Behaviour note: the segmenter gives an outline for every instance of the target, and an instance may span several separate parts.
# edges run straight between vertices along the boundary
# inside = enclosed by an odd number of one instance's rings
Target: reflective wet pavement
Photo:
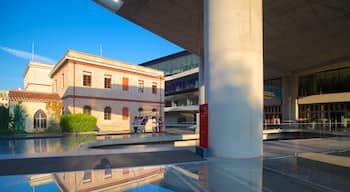
[[[286,157],[288,158],[271,159],[267,160],[257,159],[243,159],[239,160],[225,159],[210,159],[204,162],[138,167],[117,169],[113,169],[107,166],[102,169],[88,170],[68,172],[59,172],[37,175],[27,175],[5,176],[0,177],[0,187],[2,191],[105,191],[165,191],[276,191],[289,191],[293,192],[298,191],[348,191],[350,184],[348,181],[350,180],[349,168],[343,168],[326,164],[319,163],[294,157]]]
[[[107,164],[86,169],[73,169],[67,172],[58,170],[42,172],[38,175],[34,172],[28,176],[22,174],[10,176],[0,176],[0,191],[97,191],[101,190],[114,191],[294,191],[347,191],[350,187],[350,168],[305,159],[294,156],[295,153],[308,152],[327,152],[336,155],[348,157],[350,146],[350,137],[333,137],[331,138],[290,140],[268,141],[264,142],[264,157],[260,159],[219,159],[211,158],[203,162],[171,163],[166,163],[150,166],[141,166],[130,164],[122,168],[117,168],[113,165]],[[98,149],[103,153],[116,150],[134,151],[139,152],[147,148],[135,146],[123,146],[119,149]],[[133,158],[127,159],[121,154],[115,154],[128,161],[133,162]],[[84,164],[89,164],[90,160],[85,160]],[[101,161],[97,155],[94,160]],[[162,148],[161,144],[153,148]],[[94,154],[95,150],[87,150]],[[147,159],[143,161],[147,165]]]

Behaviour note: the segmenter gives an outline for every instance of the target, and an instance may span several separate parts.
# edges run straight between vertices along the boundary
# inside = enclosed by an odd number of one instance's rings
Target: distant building
[[[97,117],[97,127],[99,131],[131,132],[131,121],[134,116],[155,116],[162,119],[164,118],[164,73],[161,71],[141,66],[135,65],[80,52],[69,50],[56,65],[53,65],[31,61],[26,68],[24,75],[24,91],[9,91],[8,101],[12,104],[16,104],[21,103],[25,110],[26,114],[26,120],[25,131],[30,132],[38,130],[43,130],[51,126],[49,119],[59,111],[59,114],[64,113],[87,113]],[[146,126],[147,131],[151,131],[151,121]]]
[[[50,78],[52,78],[52,92],[57,93],[62,99],[64,107],[64,113],[88,113],[98,118],[97,124],[98,130],[107,131],[130,131],[132,117],[141,115],[154,116],[158,118],[163,118],[164,92],[164,81],[163,72],[155,69],[130,64],[110,59],[70,50],[61,59],[53,69],[50,74]],[[150,130],[150,125],[147,129]]]
[[[350,127],[350,63],[348,62],[330,64],[326,66],[314,68],[293,74],[286,75],[284,74],[270,75],[269,69],[264,70],[267,75],[264,78],[264,123],[267,125],[278,125],[283,122],[292,122],[317,123],[324,127]],[[198,113],[198,90],[199,84],[198,67],[200,60],[198,56],[187,51],[183,51],[171,55],[140,64],[141,65],[161,70],[166,74],[165,81],[165,120],[169,123],[194,122],[195,114]]]
[[[14,108],[16,104],[21,104],[24,110],[24,114],[25,118],[24,125],[25,127],[23,131],[30,132],[39,131],[43,131],[50,127],[58,126],[58,117],[55,117],[54,110],[51,109],[50,104],[59,105],[61,104],[61,99],[58,94],[52,92],[51,84],[51,80],[48,76],[54,65],[31,61],[30,60],[23,76],[24,80],[24,90],[10,90],[8,93],[8,98],[10,109],[10,113],[14,115]]]
[[[48,93],[52,93],[52,85],[50,77],[48,75],[55,65],[51,64],[48,64],[34,61],[30,61],[28,64],[24,74],[24,90],[26,91],[43,92]]]
[[[165,76],[165,120],[168,125],[180,123],[196,123],[196,113],[198,113],[198,101],[199,97],[198,92],[199,85],[198,72],[198,67],[200,60],[198,56],[187,51],[183,51],[171,55],[140,64],[142,65],[164,71]]]
[[[49,126],[58,126],[58,119],[54,117],[54,110],[51,110],[47,103],[52,103],[59,104],[61,103],[61,99],[58,94],[54,93],[46,93],[40,92],[24,91],[10,90],[9,93],[10,112],[13,114],[14,112],[14,105],[19,103],[23,106],[25,113],[26,118],[25,121],[25,130],[23,131],[29,132],[38,131],[42,131],[46,130]]]

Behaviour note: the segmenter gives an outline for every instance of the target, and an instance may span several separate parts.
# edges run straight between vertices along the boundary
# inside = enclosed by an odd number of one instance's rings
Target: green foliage
[[[9,124],[11,120],[11,115],[10,117],[9,109],[3,106],[0,106],[0,135],[7,135],[12,133],[14,132],[10,129],[9,128]]]
[[[17,103],[19,104],[15,104],[14,107],[12,117],[10,124],[10,129],[14,130],[15,133],[25,133],[25,123],[27,115],[25,110],[21,103]]]
[[[60,121],[60,125],[62,129],[62,131],[67,132],[82,132],[95,131],[96,127],[97,120],[96,117],[93,116],[88,114],[65,114],[61,116]]]
[[[57,119],[51,116],[49,116],[48,122],[48,126],[49,125],[47,130],[44,132],[50,133],[54,133],[61,132],[58,120],[55,120]]]
[[[80,144],[89,142],[96,141],[96,135],[86,134],[81,134],[77,135],[73,135],[66,137],[64,137],[64,142],[63,140],[64,145],[62,145],[62,148],[66,150],[70,150],[75,147],[80,145]]]

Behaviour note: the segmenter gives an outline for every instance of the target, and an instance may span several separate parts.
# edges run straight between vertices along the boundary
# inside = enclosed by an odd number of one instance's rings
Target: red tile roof
[[[61,99],[58,94],[54,93],[50,93],[36,92],[26,91],[10,90],[9,93],[9,100],[12,101],[20,101],[35,102],[39,102],[56,101],[60,101]]]

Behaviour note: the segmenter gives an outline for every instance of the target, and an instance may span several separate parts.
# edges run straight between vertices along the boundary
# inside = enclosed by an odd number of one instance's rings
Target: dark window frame
[[[104,88],[108,89],[112,88],[112,77],[109,75],[105,75],[104,78]]]
[[[86,87],[91,87],[92,85],[92,73],[90,72],[84,72],[83,75],[83,86]]]
[[[104,108],[104,120],[111,120],[111,107],[108,107],[108,106]]]

